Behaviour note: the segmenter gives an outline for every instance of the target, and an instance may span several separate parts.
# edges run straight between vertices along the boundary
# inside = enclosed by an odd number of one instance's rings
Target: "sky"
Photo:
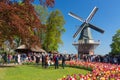
[[[76,48],[72,45],[73,42],[78,40],[79,34],[75,40],[73,37],[74,34],[78,28],[78,27],[83,23],[76,19],[75,19],[68,15],[69,12],[72,12],[81,17],[85,20],[88,16],[92,10],[95,6],[98,7],[98,10],[90,22],[92,24],[104,30],[105,31],[104,34],[102,34],[94,30],[91,30],[93,38],[95,41],[100,40],[100,45],[96,48],[95,53],[96,54],[102,54],[100,55],[108,54],[111,50],[110,45],[112,42],[112,38],[118,29],[120,29],[120,0],[55,0],[55,6],[51,9],[54,10],[59,9],[62,13],[66,22],[64,26],[66,30],[66,31],[62,36],[62,40],[64,44],[59,48],[59,52],[64,53],[77,53],[77,52]]]
[[[78,20],[68,15],[69,12],[72,12],[81,17],[85,20],[88,16],[92,10],[95,6],[98,7],[98,10],[90,22],[92,24],[104,30],[105,31],[104,34],[102,34],[94,30],[91,30],[93,38],[96,41],[100,40],[100,44],[95,50],[95,54],[98,54],[103,55],[108,54],[111,50],[110,45],[112,42],[112,38],[118,29],[120,29],[120,0],[55,0],[55,5],[52,9],[51,7],[50,10],[55,10],[57,9],[61,11],[63,15],[66,22],[64,26],[66,30],[66,31],[62,36],[62,40],[64,44],[63,45],[59,47],[59,52],[62,53],[77,53],[77,51],[75,47],[71,44],[75,41],[78,41],[79,34],[75,40],[73,37],[74,34],[78,28],[78,27],[83,23]]]

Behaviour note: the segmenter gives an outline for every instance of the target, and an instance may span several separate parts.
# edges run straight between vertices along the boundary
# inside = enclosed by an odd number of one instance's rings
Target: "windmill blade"
[[[84,20],[80,17],[71,12],[69,12],[68,15],[72,16],[72,17],[81,21],[82,22],[84,22]]]
[[[104,33],[104,30],[101,29],[89,23],[88,22],[89,27],[101,33]]]
[[[86,22],[88,23],[93,17],[98,9],[99,8],[95,7],[94,8],[88,17],[87,16]]]
[[[73,36],[74,39],[79,33],[81,33],[82,30],[86,27],[86,23],[84,22],[79,28]]]

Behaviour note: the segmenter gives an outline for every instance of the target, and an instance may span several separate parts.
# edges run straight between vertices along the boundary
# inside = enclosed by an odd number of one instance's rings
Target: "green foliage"
[[[115,55],[116,55],[120,54],[120,28],[113,37],[112,40],[112,44],[109,46],[111,46],[111,50],[110,54]]]
[[[45,37],[46,23],[47,19],[49,15],[49,13],[47,7],[39,5],[34,5],[34,7],[39,18],[43,26],[44,27],[40,29],[35,31],[35,35],[37,35],[40,39],[41,44],[43,44],[44,39]]]
[[[62,40],[61,39],[62,33],[65,32],[65,28],[63,27],[65,23],[64,17],[63,16],[59,10],[56,10],[51,12],[49,18],[48,16],[47,25],[46,35],[43,46],[46,51],[57,51],[59,46],[59,44],[63,44]]]
[[[36,9],[37,15],[38,15],[40,20],[42,24],[46,24],[47,19],[48,15],[48,11],[47,7],[44,7],[40,5],[34,5],[35,11]]]
[[[64,17],[63,16],[59,10],[52,11],[49,15],[48,11],[49,10],[45,7],[37,5],[34,5],[36,11],[38,16],[39,16],[40,19],[43,25],[45,25],[44,28],[39,29],[41,30],[36,30],[35,35],[36,35],[40,38],[42,46],[46,51],[57,51],[57,50],[59,46],[59,44],[63,44],[61,38],[63,32],[65,32],[65,30],[63,26],[65,23]]]
[[[21,41],[20,37],[16,36],[14,36],[14,40],[17,48],[18,47],[21,45]]]
[[[5,53],[4,49],[0,49],[0,54],[1,54]]]

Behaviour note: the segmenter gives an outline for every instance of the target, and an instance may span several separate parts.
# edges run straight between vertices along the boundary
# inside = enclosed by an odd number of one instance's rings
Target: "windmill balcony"
[[[100,43],[99,39],[98,41],[90,40],[80,40],[77,42],[73,42],[73,45],[77,44],[75,45],[80,44],[100,44]]]

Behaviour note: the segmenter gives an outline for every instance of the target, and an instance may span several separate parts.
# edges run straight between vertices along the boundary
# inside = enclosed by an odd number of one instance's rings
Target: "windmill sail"
[[[98,9],[99,8],[95,7],[94,8],[86,20],[87,23],[91,20],[97,11]]]
[[[81,33],[82,30],[86,27],[86,23],[84,22],[79,28],[73,36],[74,39],[79,33]]]
[[[67,14],[78,20],[84,23],[81,25],[73,36],[73,38],[76,38],[77,35],[82,32],[83,29],[84,31],[83,30],[84,33],[86,29],[87,30],[87,27],[91,28],[101,33],[104,33],[104,30],[101,29],[89,23],[88,23],[93,17],[97,11],[98,9],[99,8],[95,7],[94,8],[90,14],[85,21],[80,17],[75,14],[71,12],[70,12]],[[87,31],[87,32],[88,32],[89,31]]]
[[[101,29],[89,23],[88,22],[89,27],[101,33],[104,33],[104,30]]]
[[[84,20],[80,17],[71,12],[69,12],[68,15],[72,16],[72,17],[81,21],[82,22],[84,22]]]

